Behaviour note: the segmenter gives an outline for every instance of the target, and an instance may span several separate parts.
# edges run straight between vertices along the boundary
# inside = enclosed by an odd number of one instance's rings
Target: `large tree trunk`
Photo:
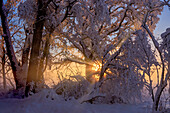
[[[43,0],[38,0],[38,10],[36,20],[34,24],[35,28],[34,27],[33,37],[32,48],[31,52],[29,65],[28,72],[27,80],[27,84],[25,92],[25,93],[27,97],[30,90],[31,84],[29,83],[33,82],[36,83],[38,80],[38,75],[39,59],[39,55],[40,45],[42,38],[43,27],[44,25],[46,13],[47,7],[48,6],[44,7],[43,2]]]
[[[25,73],[25,71],[27,67],[28,66],[22,65],[22,68],[19,64],[15,55],[14,48],[13,49],[11,38],[8,24],[7,19],[7,10],[3,3],[3,0],[1,0],[0,3],[0,9],[1,21],[4,35],[3,33],[3,35],[6,45],[7,55],[9,58],[12,69],[12,72],[14,77],[17,93],[16,91],[17,98],[18,96],[20,97],[24,95],[25,87],[26,83],[26,79],[27,73]]]
[[[46,38],[45,46],[43,50],[43,55],[40,60],[39,68],[38,73],[38,82],[41,83],[44,81],[44,75],[43,75],[45,70],[46,70],[48,60],[49,50],[49,45],[50,47],[49,42],[50,44],[49,40],[50,42],[51,32]],[[45,60],[45,65],[44,63]]]
[[[4,35],[3,33],[3,36],[6,44],[7,54],[8,56],[11,64],[12,70],[16,85],[16,89],[21,89],[19,88],[23,87],[23,82],[22,82],[20,77],[23,75],[20,74],[21,70],[20,65],[19,67],[18,62],[16,58],[12,44],[10,33],[7,20],[7,10],[3,3],[3,0],[1,0],[0,3],[0,7],[1,21]]]

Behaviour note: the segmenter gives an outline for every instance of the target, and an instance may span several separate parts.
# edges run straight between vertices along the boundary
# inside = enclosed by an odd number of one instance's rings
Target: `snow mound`
[[[89,104],[85,103],[81,104],[76,100],[72,100],[66,101],[60,96],[56,94],[53,90],[42,90],[41,92],[33,95],[27,98],[23,99],[1,99],[0,102],[0,113],[149,113],[147,112],[151,109],[141,104],[142,105],[118,104]]]

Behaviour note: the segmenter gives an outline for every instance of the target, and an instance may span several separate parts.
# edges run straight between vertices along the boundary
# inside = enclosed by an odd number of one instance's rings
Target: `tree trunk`
[[[166,86],[167,85],[163,85],[165,84],[161,82],[159,87],[158,87],[157,91],[155,95],[155,99],[154,97],[155,101],[154,99],[152,110],[153,112],[158,110],[158,106],[159,104],[160,98],[164,89]]]
[[[93,83],[93,79],[92,76],[94,73],[94,71],[92,69],[92,65],[86,64],[86,71],[85,69],[86,75],[86,79],[91,83]],[[93,60],[90,59],[92,59],[92,55],[91,55],[89,60],[89,58],[85,58],[85,61],[89,63]]]
[[[43,81],[44,75],[43,74],[46,69],[48,60],[49,50],[49,45],[50,47],[49,42],[50,44],[49,40],[50,42],[51,32],[46,38],[45,46],[43,51],[43,55],[40,60],[39,68],[38,73],[38,82],[41,83],[44,81],[44,79]],[[45,60],[45,65],[44,63]]]
[[[27,84],[25,92],[25,93],[27,97],[30,90],[31,84],[29,83],[33,82],[36,83],[38,79],[38,75],[39,59],[39,55],[40,45],[42,38],[43,27],[44,25],[46,13],[47,7],[44,7],[43,2],[43,0],[38,0],[38,10],[36,20],[34,24],[35,28],[34,27],[33,37],[32,48],[31,52],[29,65],[28,72],[27,80]]]
[[[10,33],[7,20],[7,10],[3,3],[3,0],[1,0],[0,3],[0,7],[1,21],[4,35],[3,33],[3,36],[6,44],[7,54],[8,55],[11,65],[13,74],[16,86],[16,89],[20,89],[22,86],[23,88],[23,86],[22,82],[23,83],[20,78],[22,75],[20,73],[21,69],[16,58],[12,44]]]
[[[168,61],[168,73],[167,71],[169,78],[169,94],[170,92],[170,28],[168,28],[167,27],[166,32],[162,33],[161,36],[163,40],[165,45],[163,45],[167,47],[166,48],[168,52],[168,57],[167,55],[168,59],[167,57]]]
[[[91,84],[93,80],[92,79],[92,74],[93,74],[92,70],[92,66],[87,64],[86,65],[86,78]]]
[[[6,91],[6,82],[5,69],[5,50],[3,46],[3,52],[2,63],[2,67],[3,79],[3,86]]]

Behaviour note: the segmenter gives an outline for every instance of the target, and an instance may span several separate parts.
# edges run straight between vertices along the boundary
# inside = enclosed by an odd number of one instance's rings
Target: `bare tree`
[[[154,97],[153,107],[153,111],[157,111],[158,109],[158,107],[161,95],[164,89],[167,85],[167,82],[170,75],[169,76],[169,72],[165,73],[166,67],[164,57],[162,51],[160,47],[160,45],[156,39],[155,38],[153,34],[148,27],[148,24],[147,26],[146,21],[151,14],[152,13],[151,9],[155,7],[150,7],[150,10],[149,8],[146,14],[145,13],[144,19],[142,25],[142,26],[146,31],[149,35],[152,40],[155,47],[159,55],[161,62],[161,70],[162,70],[160,83],[158,83],[158,84],[155,96]]]
[[[12,43],[11,38],[10,30],[8,24],[7,18],[8,14],[8,10],[7,9],[3,3],[3,1],[1,1],[0,4],[1,18],[1,22],[3,30],[3,35],[2,35],[4,38],[6,45],[7,54],[10,62],[10,64],[12,68],[13,75],[15,80],[16,88],[19,92],[17,92],[22,94],[20,95],[23,95],[24,89],[23,89],[25,86],[25,79],[26,75],[25,70],[27,70],[24,66],[24,64],[28,61],[23,61],[22,64],[19,63],[16,57]],[[27,53],[23,53],[25,54],[21,56],[23,56]],[[26,57],[28,57],[27,55]]]

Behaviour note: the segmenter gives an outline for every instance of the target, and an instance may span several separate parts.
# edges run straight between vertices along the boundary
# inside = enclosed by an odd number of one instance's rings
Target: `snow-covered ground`
[[[39,93],[27,98],[23,99],[14,99],[8,98],[0,99],[0,113],[147,113],[149,112],[149,108],[148,105],[144,104],[140,104],[136,105],[132,104],[131,105],[123,104],[91,104],[85,103],[81,104],[76,100],[64,101],[60,96],[44,91],[40,93]],[[55,100],[51,100],[52,97]],[[47,97],[48,94],[48,99]]]

